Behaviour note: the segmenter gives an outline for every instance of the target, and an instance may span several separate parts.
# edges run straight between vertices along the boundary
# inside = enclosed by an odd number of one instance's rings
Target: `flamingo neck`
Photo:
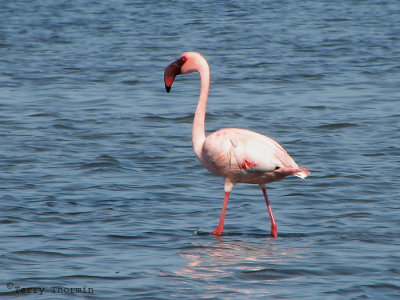
[[[205,128],[206,107],[208,98],[210,82],[210,74],[209,67],[207,63],[203,64],[199,71],[201,82],[200,93],[198,102],[193,122],[192,140],[194,151],[197,157],[201,160],[202,147],[205,140],[206,139]]]

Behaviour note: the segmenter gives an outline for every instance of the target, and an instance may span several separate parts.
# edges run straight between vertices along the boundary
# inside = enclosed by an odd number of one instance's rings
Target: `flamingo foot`
[[[219,228],[221,227],[219,225],[214,231],[209,234],[213,235],[220,236],[223,234],[223,228]]]
[[[271,227],[271,234],[273,238],[277,238],[278,237],[277,228],[276,224],[272,224]]]

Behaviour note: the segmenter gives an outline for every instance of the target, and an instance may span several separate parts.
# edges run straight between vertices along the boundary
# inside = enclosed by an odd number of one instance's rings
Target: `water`
[[[10,298],[24,294],[42,299],[189,299],[198,298],[225,299],[397,299],[400,294],[400,220],[399,216],[400,144],[400,29],[399,24],[400,6],[397,1],[183,1],[20,1],[0,2],[0,231],[0,296]],[[219,239],[206,234],[217,226],[223,195],[223,180],[210,174],[196,161],[191,146],[191,125],[199,88],[198,75],[179,76],[170,94],[164,92],[163,69],[187,50],[200,51],[211,64],[212,82],[206,129],[210,131],[225,127],[244,127],[266,134],[278,140],[299,163],[308,167],[313,173],[307,180],[289,178],[269,186],[269,195],[278,226],[279,239],[269,237],[269,220],[261,192],[256,186],[237,185],[232,194],[227,213],[225,235]]]

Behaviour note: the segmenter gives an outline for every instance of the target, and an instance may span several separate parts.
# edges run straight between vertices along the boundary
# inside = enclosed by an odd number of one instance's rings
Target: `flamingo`
[[[249,130],[237,128],[227,128],[218,130],[206,137],[205,126],[206,107],[208,98],[210,82],[210,70],[207,61],[199,52],[185,52],[165,69],[164,78],[166,90],[169,94],[176,75],[198,72],[201,80],[199,99],[193,121],[192,140],[194,151],[196,156],[203,166],[213,173],[224,178],[224,189],[225,193],[218,226],[211,234],[220,237],[223,233],[226,211],[230,194],[235,184],[240,183],[258,184],[262,190],[271,222],[271,234],[275,239],[278,235],[277,227],[266,191],[266,184],[272,182],[284,179],[286,176],[293,175],[303,179],[310,173],[305,166],[299,167],[284,149],[274,140],[266,136]]]

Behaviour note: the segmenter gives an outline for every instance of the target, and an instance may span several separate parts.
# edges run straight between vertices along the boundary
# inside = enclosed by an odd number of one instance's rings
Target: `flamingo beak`
[[[181,74],[181,68],[184,63],[185,62],[181,60],[183,59],[179,59],[169,65],[165,70],[164,75],[164,79],[166,91],[169,93],[172,85],[176,76],[177,75]]]

